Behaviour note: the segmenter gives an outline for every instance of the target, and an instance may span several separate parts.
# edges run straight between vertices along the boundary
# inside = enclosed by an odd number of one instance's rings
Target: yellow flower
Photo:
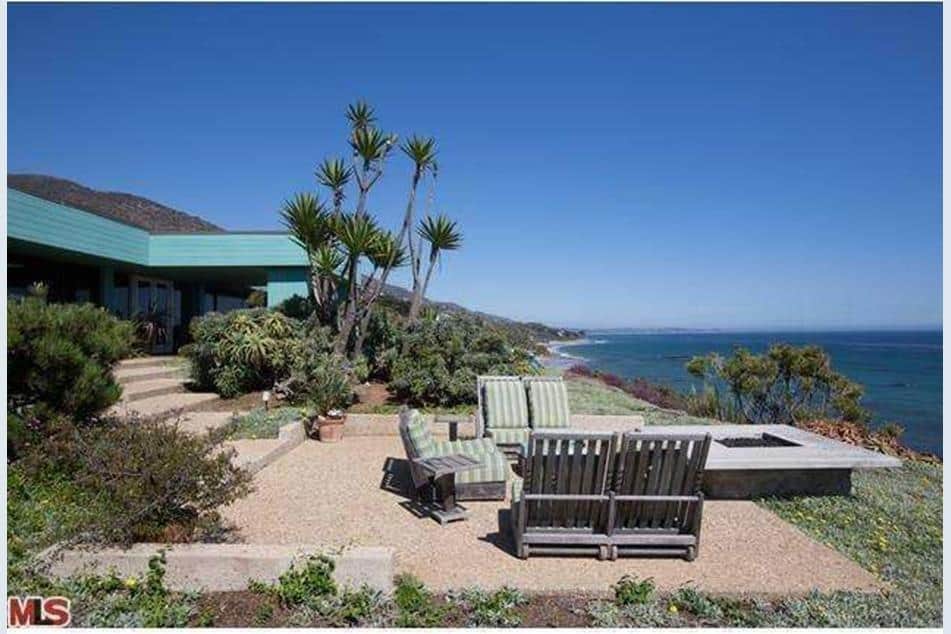
[[[123,584],[126,588],[130,589],[134,589],[137,585],[138,581],[135,577],[130,576],[124,580]]]
[[[667,610],[671,613],[677,613],[678,611],[678,607],[674,604],[670,604]]]

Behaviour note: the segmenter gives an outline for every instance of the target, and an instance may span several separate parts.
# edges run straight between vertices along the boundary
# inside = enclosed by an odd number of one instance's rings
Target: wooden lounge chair
[[[610,500],[608,493],[616,451],[616,437],[613,433],[538,431],[531,434],[523,464],[524,480],[513,483],[511,515],[516,554],[523,559],[535,554],[567,555],[594,555],[604,560],[611,556],[611,544],[605,530]]]
[[[679,556],[689,561],[695,559],[698,552],[703,504],[702,479],[711,440],[711,434],[673,434],[628,432],[623,435],[609,494],[610,499],[607,526],[607,536],[611,545],[611,559],[621,556]]]
[[[476,424],[477,437],[485,436],[492,439],[501,450],[510,458],[517,457],[523,446],[527,443],[531,430],[529,423],[528,406],[524,386],[520,377],[514,376],[478,376],[477,381],[477,398],[478,402]]]
[[[533,430],[560,429],[567,429],[571,425],[567,389],[562,376],[527,376],[522,379],[527,393],[530,425]]]
[[[414,459],[455,454],[462,454],[478,458],[484,463],[481,468],[463,471],[455,475],[455,495],[458,500],[501,500],[505,498],[507,485],[511,472],[508,460],[489,437],[469,440],[443,441],[434,439],[422,415],[416,410],[407,409],[399,414],[399,431],[409,464],[414,490],[418,497],[422,493],[430,493],[430,477],[414,463]]]

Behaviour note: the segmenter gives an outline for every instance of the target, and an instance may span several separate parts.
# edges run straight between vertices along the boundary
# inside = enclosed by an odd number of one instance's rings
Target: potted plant
[[[348,375],[339,362],[332,358],[320,368],[312,374],[309,381],[307,402],[311,412],[309,430],[311,437],[317,437],[323,442],[336,442],[342,439],[346,418],[345,407],[351,403],[352,392]]]

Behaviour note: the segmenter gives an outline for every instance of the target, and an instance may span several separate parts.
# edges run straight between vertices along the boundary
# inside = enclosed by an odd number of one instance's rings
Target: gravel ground
[[[669,591],[689,582],[711,593],[779,595],[842,589],[873,590],[882,587],[874,576],[834,550],[816,542],[770,512],[750,502],[713,501],[705,505],[700,553],[695,563],[665,559],[622,559],[612,562],[583,559],[537,557],[522,561],[513,555],[508,520],[508,502],[469,502],[470,519],[443,527],[429,518],[416,514],[407,494],[408,472],[399,437],[348,437],[336,445],[307,441],[256,475],[254,493],[223,510],[224,519],[232,521],[248,543],[273,544],[320,543],[332,548],[354,545],[394,547],[398,572],[411,572],[436,591],[475,585],[492,589],[508,584],[529,592],[576,592],[605,593],[624,573],[653,578],[660,589]]]

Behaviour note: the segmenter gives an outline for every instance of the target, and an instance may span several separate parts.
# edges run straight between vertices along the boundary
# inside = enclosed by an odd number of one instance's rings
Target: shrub
[[[519,590],[505,586],[491,593],[478,588],[471,588],[462,592],[460,602],[468,614],[468,625],[472,627],[516,627],[521,625],[521,619],[516,611],[517,607],[526,603],[527,599]]]
[[[618,605],[625,606],[637,604],[646,604],[652,599],[655,589],[655,585],[652,578],[640,580],[635,576],[628,575],[624,575],[613,587],[615,595],[615,601]]]
[[[302,565],[294,564],[284,573],[280,576],[276,584],[265,589],[285,607],[297,607],[336,594],[338,589],[332,578],[332,573],[334,569],[334,562],[326,556],[310,556]]]
[[[373,309],[368,323],[366,336],[363,343],[362,352],[367,361],[369,376],[384,380],[389,380],[392,362],[399,356],[404,330],[402,323],[402,319],[396,310],[378,306]]]
[[[717,409],[743,422],[792,424],[798,421],[820,418],[838,418],[855,422],[868,420],[868,412],[861,407],[862,387],[833,370],[829,356],[820,347],[811,345],[797,347],[786,344],[774,344],[763,354],[754,354],[743,348],[737,348],[731,357],[723,358],[716,354],[695,357],[685,366],[690,374],[705,381],[717,401]],[[733,402],[721,405],[718,387],[725,383]]]
[[[392,362],[389,389],[399,397],[415,405],[451,406],[476,401],[475,383],[477,375],[494,374],[526,374],[538,371],[534,360],[528,352],[510,345],[502,333],[482,320],[458,315],[443,315],[434,320],[426,320],[411,328],[405,336],[402,353]]]
[[[42,452],[37,451],[24,459],[31,481],[68,474],[71,485],[80,494],[94,499],[108,511],[90,519],[75,538],[114,542],[151,541],[187,541],[203,531],[218,530],[216,509],[246,494],[250,489],[250,475],[232,464],[232,452],[221,452],[218,447],[221,439],[214,434],[191,435],[170,424],[129,418],[91,427],[76,427],[48,442]]]
[[[133,326],[90,304],[48,304],[36,297],[8,303],[7,336],[8,408],[21,423],[14,430],[24,442],[31,432],[50,433],[52,423],[61,417],[68,417],[77,422],[85,422],[116,402],[121,395],[121,389],[112,376],[112,370],[117,361],[131,353],[135,337]]]
[[[181,353],[189,360],[192,380],[201,388],[213,390],[228,399],[258,389],[269,389],[275,382],[287,377],[299,356],[304,334],[303,324],[279,312],[262,309],[234,310],[226,314],[212,313],[194,319],[189,326],[193,342],[181,349]]]
[[[427,590],[422,582],[412,575],[402,574],[395,579],[395,586],[393,594],[393,600],[397,608],[396,627],[436,627],[442,625],[447,614],[446,607],[438,603],[431,592]]]
[[[300,320],[306,320],[312,316],[314,312],[313,302],[309,299],[296,294],[281,302],[275,309],[290,318]]]

